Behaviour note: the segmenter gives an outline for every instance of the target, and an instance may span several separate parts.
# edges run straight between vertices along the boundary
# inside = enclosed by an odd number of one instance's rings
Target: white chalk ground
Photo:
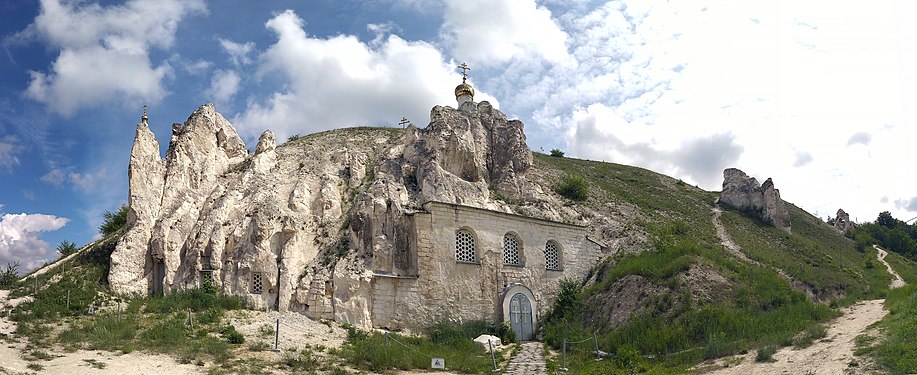
[[[854,357],[853,353],[856,348],[854,341],[856,337],[867,332],[869,326],[881,320],[888,312],[884,307],[884,299],[859,302],[844,309],[842,315],[830,323],[826,336],[809,347],[797,350],[791,347],[782,348],[773,355],[773,362],[755,363],[756,351],[743,356],[737,356],[720,359],[711,364],[699,365],[698,370],[720,375],[820,374],[867,374],[873,372],[859,359]],[[906,284],[885,260],[887,252],[877,247],[878,259],[885,265],[888,272],[896,278],[890,284],[890,288],[897,288]]]

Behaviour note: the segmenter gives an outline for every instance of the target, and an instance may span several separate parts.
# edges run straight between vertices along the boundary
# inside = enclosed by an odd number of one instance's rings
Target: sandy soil
[[[825,338],[806,348],[797,350],[791,347],[782,348],[773,355],[774,362],[760,363],[755,362],[756,352],[751,352],[744,356],[729,357],[701,366],[699,370],[721,375],[737,374],[744,375],[785,374],[860,374],[871,373],[853,355],[855,348],[854,338],[866,332],[869,326],[883,318],[889,312],[883,308],[884,299],[861,301],[852,306],[843,309],[842,315],[830,324]],[[878,252],[877,257],[886,267],[888,272],[896,278],[890,284],[890,288],[897,288],[906,284],[884,259],[888,255],[885,251],[877,247]]]

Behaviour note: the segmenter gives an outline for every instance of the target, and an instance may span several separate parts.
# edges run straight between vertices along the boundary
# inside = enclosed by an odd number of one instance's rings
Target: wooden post
[[[490,353],[492,358],[493,368],[493,372],[498,372],[499,370],[496,363],[495,358],[494,350],[492,344],[492,342],[489,338],[488,340],[488,344],[490,349]]]
[[[560,369],[560,370],[565,372],[567,371],[566,364],[566,352],[567,344],[568,324],[565,318],[564,323],[565,327],[562,348],[562,365]]]
[[[276,319],[275,338],[275,343],[274,350],[275,352],[279,352],[279,318]]]

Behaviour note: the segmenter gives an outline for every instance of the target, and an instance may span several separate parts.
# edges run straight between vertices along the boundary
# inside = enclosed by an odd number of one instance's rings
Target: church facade
[[[587,228],[579,226],[444,202],[428,202],[422,211],[410,216],[410,228],[406,249],[395,249],[395,254],[374,254],[372,274],[366,277],[360,289],[368,291],[361,296],[347,295],[343,306],[332,306],[342,300],[333,298],[320,287],[313,290],[309,312],[314,318],[334,318],[339,321],[387,329],[417,329],[444,321],[459,322],[480,319],[492,323],[507,322],[521,340],[532,339],[540,315],[547,310],[557,294],[561,280],[568,278],[581,279],[595,263],[606,255],[601,245],[587,238]]]

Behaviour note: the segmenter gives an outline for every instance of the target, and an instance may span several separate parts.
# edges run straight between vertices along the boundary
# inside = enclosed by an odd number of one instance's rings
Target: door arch
[[[528,341],[534,339],[535,332],[535,328],[537,321],[537,308],[536,301],[531,291],[526,287],[520,284],[515,284],[509,286],[504,290],[501,301],[503,317],[503,322],[507,323],[513,330],[518,341]]]

